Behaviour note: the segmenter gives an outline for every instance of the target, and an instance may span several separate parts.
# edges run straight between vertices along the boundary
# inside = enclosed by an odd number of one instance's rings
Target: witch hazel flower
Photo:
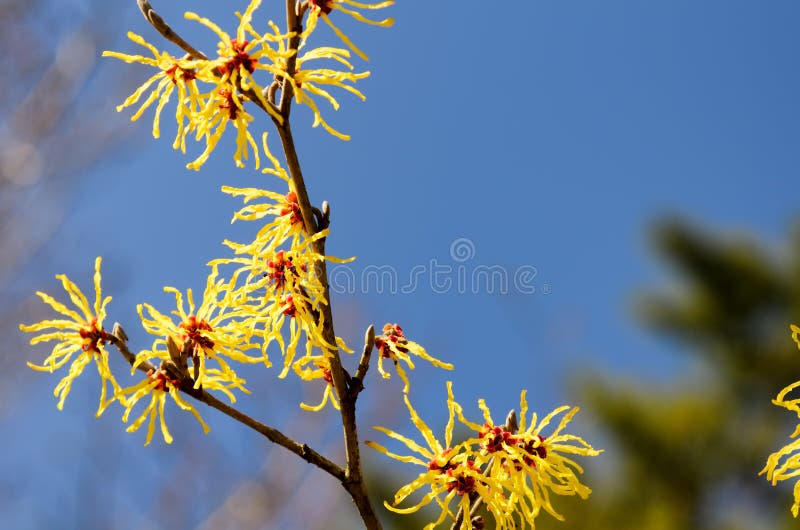
[[[415,366],[411,357],[416,356],[429,362],[435,366],[443,369],[451,370],[455,367],[451,364],[443,362],[429,355],[421,345],[407,339],[402,328],[397,324],[386,323],[383,328],[383,334],[375,338],[375,347],[379,350],[378,370],[384,379],[390,379],[390,375],[383,367],[383,362],[386,358],[395,364],[398,375],[404,383],[403,393],[409,393],[409,382],[407,374],[401,363],[405,364],[410,369],[414,370]]]

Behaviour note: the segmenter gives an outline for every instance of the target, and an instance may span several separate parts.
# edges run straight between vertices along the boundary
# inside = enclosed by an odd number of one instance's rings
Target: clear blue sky
[[[310,126],[307,112],[296,112],[294,129],[312,200],[332,203],[333,219],[329,250],[339,256],[357,255],[356,272],[369,265],[392,265],[403,275],[433,259],[452,265],[450,242],[467,237],[476,253],[465,265],[535,266],[534,295],[434,293],[425,283],[412,294],[339,294],[333,302],[341,334],[355,346],[368,323],[398,322],[431,353],[458,365],[455,374],[444,374],[419,362],[416,398],[431,418],[442,419],[444,381],[451,377],[464,407],[484,396],[499,412],[512,408],[521,388],[528,388],[534,408],[547,409],[568,398],[562,382],[574,367],[587,364],[648,379],[681,369],[670,348],[639,328],[631,317],[630,300],[638,288],[662,284],[664,274],[646,246],[648,224],[662,214],[681,214],[713,228],[750,232],[770,243],[780,243],[797,217],[800,128],[800,4],[790,0],[765,2],[729,0],[640,2],[610,1],[495,3],[468,1],[401,1],[392,11],[397,23],[391,31],[341,23],[371,57],[372,77],[361,84],[368,98],[364,104],[342,94],[342,110],[327,113],[331,123],[354,138],[345,144]],[[236,204],[218,192],[220,184],[251,185],[272,180],[232,166],[230,134],[199,174],[183,169],[188,159],[171,150],[169,128],[161,141],[148,140],[149,120],[142,118],[129,145],[86,175],[70,199],[70,214],[46,254],[64,271],[86,281],[94,256],[103,254],[107,288],[115,295],[110,318],[126,322],[132,339],[145,339],[136,329],[135,303],[162,300],[161,285],[201,288],[205,277],[203,263],[223,251],[217,242],[243,232],[227,223]],[[86,414],[76,404],[57,414],[48,394],[54,379],[27,377],[39,417],[58,424]],[[195,25],[179,19],[184,7],[230,24],[235,20],[215,2],[158,2],[164,16],[188,35]],[[153,32],[130,5],[120,11],[130,29],[156,42]],[[383,400],[400,395],[398,386],[384,387],[374,378],[368,391]],[[20,440],[38,436],[41,427],[18,417]],[[54,288],[50,275],[28,280],[34,288]],[[134,45],[117,37],[115,49],[132,50]],[[44,491],[50,501],[59,495],[51,486]],[[146,452],[136,439],[128,450]],[[243,10],[246,1],[223,3]],[[279,2],[265,2],[264,15]],[[121,430],[113,418],[101,421]],[[108,120],[126,120],[128,115],[113,115]]]

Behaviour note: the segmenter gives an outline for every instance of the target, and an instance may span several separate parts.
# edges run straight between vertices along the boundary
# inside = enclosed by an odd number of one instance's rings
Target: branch
[[[334,347],[325,352],[329,365],[333,387],[340,404],[347,464],[346,479],[343,484],[356,505],[367,530],[381,530],[382,526],[373,508],[367,492],[361,467],[360,452],[355,411],[358,394],[350,392],[348,383],[351,379],[342,366],[338,348]],[[289,121],[293,91],[290,79],[295,75],[297,56],[303,29],[302,22],[305,9],[297,9],[294,0],[286,0],[286,12],[287,30],[294,35],[289,40],[290,56],[287,61],[286,72],[283,82],[279,107],[283,123],[273,120],[279,133],[289,173],[297,198],[304,224],[310,238],[324,228],[317,223],[302,173]],[[337,345],[334,329],[326,262],[323,258],[316,266],[316,277],[320,280],[325,301],[320,309],[323,323],[323,337],[328,344]],[[325,238],[314,240],[313,249],[320,255],[325,255]],[[329,208],[322,207],[324,223],[329,223]]]
[[[192,46],[175,32],[151,6],[148,0],[137,0],[137,4],[145,18],[164,38],[175,44],[183,50],[192,58],[198,60],[208,60],[207,56]],[[236,87],[242,95],[246,96],[251,101],[263,110],[268,112],[266,108],[253,87],[245,89],[241,86],[240,80],[237,80]],[[213,71],[215,75],[219,75],[219,70],[215,68]],[[277,110],[274,104],[272,109]]]
[[[309,463],[315,465],[344,484],[346,480],[346,472],[338,465],[326,458],[306,444],[301,444],[290,438],[277,429],[262,423],[221,401],[203,389],[195,389],[193,380],[184,373],[175,373],[179,378],[181,391],[193,398],[200,401],[258,432],[274,443],[281,446],[290,451]],[[117,348],[126,360],[133,366],[136,359],[126,344],[127,336],[119,323],[115,323],[109,339]],[[146,361],[136,366],[144,372],[157,369],[150,363]]]
[[[291,0],[286,0],[287,26],[287,31],[293,34],[289,39],[288,48],[292,53],[287,60],[286,69],[287,74],[283,79],[279,109],[285,121],[288,121],[293,93],[293,86],[290,80],[295,75],[297,58],[303,29],[302,22],[306,9],[298,6]]]
[[[177,45],[194,59],[201,60],[208,60],[204,54],[193,47],[176,33],[151,6],[148,0],[137,0],[137,5],[145,18],[164,38]]]
[[[280,431],[258,421],[214,397],[203,389],[193,389],[193,382],[184,380],[181,385],[181,390],[192,397],[218,410],[224,414],[260,433],[272,442],[287,449],[309,463],[315,465],[341,482],[346,481],[346,474],[344,469],[326,458],[311,448],[306,443],[301,444],[285,435]]]
[[[350,392],[357,394],[364,389],[363,381],[369,368],[369,364],[375,341],[375,335],[374,326],[370,325],[366,332],[364,348],[356,373],[351,382]]]

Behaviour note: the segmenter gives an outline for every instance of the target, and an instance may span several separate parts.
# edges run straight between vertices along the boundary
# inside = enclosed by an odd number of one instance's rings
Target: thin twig
[[[365,343],[361,358],[356,372],[351,382],[350,392],[360,393],[364,388],[363,383],[364,379],[369,368],[371,354],[374,348],[375,336],[374,326],[370,325],[365,334]]]
[[[351,496],[367,529],[372,530],[381,530],[382,526],[372,506],[366,487],[361,467],[360,452],[355,412],[358,393],[350,394],[348,380],[351,379],[342,366],[338,348],[334,347],[325,352],[329,365],[333,387],[339,400],[343,428],[347,465],[347,478],[343,485]],[[293,138],[289,119],[293,94],[293,88],[290,80],[295,75],[297,56],[303,29],[302,24],[302,16],[305,10],[295,11],[295,0],[286,0],[286,12],[287,30],[293,34],[289,41],[290,56],[287,61],[279,108],[283,123],[274,120],[279,133],[288,169],[298,201],[304,223],[310,237],[316,234],[321,229],[316,220],[306,187]],[[316,265],[316,276],[320,281],[325,302],[321,306],[321,315],[323,323],[323,337],[327,343],[333,345],[337,345],[333,322],[326,262],[321,259]],[[325,255],[325,237],[313,241],[314,250],[321,255]]]
[[[195,390],[189,382],[188,389],[183,382],[181,390],[198,400],[218,410],[224,414],[262,434],[272,442],[285,448],[294,453],[309,463],[315,465],[341,482],[346,481],[346,472],[340,466],[329,460],[305,444],[301,444],[285,435],[280,431],[258,421],[216,398],[204,390]]]
[[[193,47],[176,33],[151,6],[148,0],[137,0],[137,5],[147,21],[166,39],[175,44],[187,53],[194,59],[201,60],[208,60],[204,54]]]
[[[137,4],[145,18],[164,38],[177,45],[183,50],[192,58],[198,60],[208,60],[207,56],[192,46],[173,30],[153,8],[148,0],[137,0]],[[237,78],[236,87],[240,93],[263,110],[269,112],[253,87],[245,89],[241,85],[241,80]],[[267,102],[272,105],[273,112],[269,114],[275,120],[274,114],[277,114],[277,108],[273,103]],[[219,70],[215,68],[213,71],[216,75],[220,75]]]
[[[326,353],[330,368],[333,387],[339,400],[344,434],[347,465],[347,481],[343,484],[351,496],[358,509],[367,530],[381,530],[382,526],[375,513],[368,495],[361,468],[360,453],[355,412],[356,396],[351,396],[347,384],[348,377],[341,363],[338,348],[330,348]],[[289,106],[287,106],[283,125],[276,124],[281,140],[289,172],[298,201],[305,226],[309,228],[309,236],[317,233],[318,229],[301,170],[288,117]],[[335,345],[336,339],[333,325],[327,269],[325,260],[321,260],[316,263],[316,276],[320,281],[323,291],[324,302],[320,309],[324,323],[323,330],[323,337],[328,344]],[[313,242],[315,252],[325,255],[325,238],[320,238]]]
[[[300,444],[276,429],[260,422],[218,399],[203,389],[195,389],[193,380],[184,373],[175,373],[179,378],[181,391],[195,399],[202,402],[263,435],[272,442],[285,448],[309,463],[313,464],[343,483],[346,481],[346,471],[338,465],[326,458],[306,444]],[[129,349],[126,343],[127,337],[119,323],[115,323],[112,333],[109,339],[117,348],[132,367],[137,359]],[[150,362],[145,361],[135,366],[140,370],[146,372],[157,369]]]

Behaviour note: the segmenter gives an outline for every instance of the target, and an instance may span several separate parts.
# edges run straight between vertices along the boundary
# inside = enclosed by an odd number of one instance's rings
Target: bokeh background
[[[396,321],[431,353],[458,366],[452,374],[418,363],[411,398],[434,427],[445,423],[445,380],[453,379],[458,400],[477,417],[476,399],[483,396],[500,417],[518,404],[519,390],[527,387],[532,407],[544,413],[564,402],[583,408],[572,428],[607,451],[587,466],[585,481],[596,490],[588,502],[558,499],[565,523],[541,517],[541,529],[791,529],[791,484],[772,489],[758,473],[768,454],[788,440],[793,420],[769,402],[781,387],[800,378],[800,355],[789,336],[789,323],[800,322],[800,244],[798,166],[800,159],[800,4],[791,0],[497,2],[439,0],[434,2],[397,2],[394,29],[384,30],[336,20],[371,56],[364,104],[343,94],[341,111],[327,113],[330,123],[354,137],[346,144],[311,126],[311,116],[301,108],[294,115],[298,146],[313,201],[332,203],[331,254],[359,257],[350,270],[359,278],[367,267],[391,266],[402,283],[418,267],[434,263],[470,271],[479,266],[534,270],[533,292],[434,288],[424,277],[409,293],[362,284],[334,296],[337,331],[358,348],[365,326]],[[229,135],[199,174],[184,169],[188,159],[170,149],[172,130],[153,141],[147,116],[134,124],[113,110],[149,73],[100,56],[102,49],[137,50],[124,36],[129,29],[160,43],[131,1],[67,0],[1,0],[0,10],[0,287],[0,368],[0,525],[4,528],[353,528],[355,511],[334,481],[211,410],[201,411],[213,430],[206,437],[193,419],[168,411],[176,443],[142,447],[144,433],[126,434],[116,408],[95,420],[97,385],[91,374],[78,380],[63,412],[57,412],[51,392],[59,377],[33,372],[24,365],[46,353],[26,346],[17,324],[43,318],[46,312],[34,291],[59,292],[55,273],[65,273],[88,289],[94,256],[104,257],[105,289],[114,296],[109,319],[123,323],[136,350],[148,340],[137,325],[135,304],[147,301],[169,307],[161,286],[202,289],[208,260],[224,252],[219,242],[245,234],[244,227],[228,224],[236,203],[219,192],[220,185],[271,185],[269,177],[233,167]],[[241,400],[242,409],[337,458],[342,452],[335,414],[304,413],[296,403],[320,392],[262,369],[247,374],[254,395]],[[369,424],[413,432],[401,402],[399,381],[381,382],[373,370],[359,405],[362,438],[373,438]],[[154,6],[176,29],[205,50],[214,50],[210,33],[181,17],[191,8],[231,29],[247,1],[154,2]],[[374,489],[389,495],[414,473],[367,452],[365,465]],[[280,19],[283,2],[265,1],[258,19]],[[418,528],[422,520],[387,517],[387,528]],[[455,259],[452,244],[468,239],[470,254]]]

